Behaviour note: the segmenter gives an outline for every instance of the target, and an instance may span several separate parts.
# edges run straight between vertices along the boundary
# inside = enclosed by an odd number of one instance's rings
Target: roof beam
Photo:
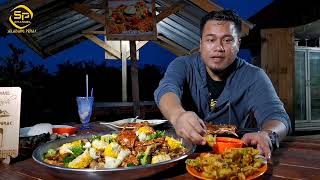
[[[157,40],[158,41],[153,41],[156,43],[173,53],[178,56],[180,56],[188,54],[188,50],[187,50],[181,46],[172,41],[171,41],[165,37],[160,35],[158,35]]]
[[[120,59],[121,59],[121,53],[105,43],[105,42],[94,35],[90,34],[84,34],[84,36],[93,42],[107,51],[114,56]]]
[[[82,32],[85,34],[89,34],[102,35],[106,35],[106,32],[104,31],[99,31],[95,30],[89,31],[86,30]]]
[[[189,51],[189,54],[192,54],[196,52],[199,52],[200,48],[198,47],[196,48],[195,48]]]
[[[206,0],[189,0],[193,3],[202,9],[208,12],[214,11],[218,11],[223,9],[225,9],[220,6],[210,1]],[[242,37],[247,35],[249,34],[249,30],[253,28],[254,26],[254,25],[247,21],[242,19],[242,31],[241,35]]]
[[[69,6],[71,7],[71,8],[76,11],[80,13],[85,16],[86,16],[96,21],[97,22],[98,22],[105,25],[105,16],[103,15],[101,15],[92,10],[91,10],[90,6],[85,4],[76,3]]]
[[[169,7],[164,9],[161,13],[157,15],[156,20],[157,23],[161,21],[172,14],[173,14],[183,9],[186,5],[187,4],[181,3],[177,3],[175,4],[174,4]]]
[[[223,9],[222,7],[208,0],[189,0],[193,3],[202,9],[208,12],[214,11],[218,11]]]

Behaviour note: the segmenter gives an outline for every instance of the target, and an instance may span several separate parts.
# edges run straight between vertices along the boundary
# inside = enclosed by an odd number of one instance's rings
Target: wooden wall
[[[293,130],[294,128],[294,70],[295,66],[294,59],[294,33],[292,28],[278,28],[276,29],[265,29],[261,30],[261,40],[262,38],[261,47],[261,66],[265,71],[268,75],[272,82],[280,98],[284,104],[287,112],[291,118]]]

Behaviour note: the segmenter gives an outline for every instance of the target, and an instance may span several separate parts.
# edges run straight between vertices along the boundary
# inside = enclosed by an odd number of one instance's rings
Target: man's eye
[[[233,39],[230,39],[229,38],[222,40],[226,43],[230,43],[233,42]]]
[[[207,39],[208,42],[214,42],[214,39]]]

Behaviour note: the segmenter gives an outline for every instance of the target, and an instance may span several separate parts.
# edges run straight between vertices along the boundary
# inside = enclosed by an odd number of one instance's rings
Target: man
[[[274,89],[270,80],[262,69],[254,66],[237,57],[240,44],[241,20],[237,14],[230,10],[221,10],[223,11],[209,13],[201,19],[200,30],[201,35],[200,44],[200,53],[196,53],[189,56],[179,57],[170,63],[164,76],[154,94],[156,103],[165,117],[172,123],[178,135],[195,143],[204,145],[206,143],[203,136],[207,130],[203,120],[217,124],[233,124],[239,127],[244,126],[246,117],[253,112],[257,125],[262,131],[245,134],[241,139],[248,145],[257,146],[261,153],[269,159],[271,155],[271,140],[281,140],[286,136],[290,129],[290,120],[281,102]],[[185,83],[186,83],[198,112],[186,111],[181,104],[181,99]]]

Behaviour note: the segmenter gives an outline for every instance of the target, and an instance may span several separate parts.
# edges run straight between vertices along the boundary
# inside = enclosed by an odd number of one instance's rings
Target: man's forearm
[[[275,132],[279,135],[280,141],[284,139],[286,136],[288,132],[288,130],[285,125],[281,121],[277,120],[268,120],[267,122],[263,124],[262,130],[267,130]]]
[[[181,113],[185,112],[181,104],[181,102],[177,95],[171,92],[169,92],[165,94],[160,98],[159,106],[160,110],[167,120],[168,119],[171,123],[175,123],[174,122]]]

